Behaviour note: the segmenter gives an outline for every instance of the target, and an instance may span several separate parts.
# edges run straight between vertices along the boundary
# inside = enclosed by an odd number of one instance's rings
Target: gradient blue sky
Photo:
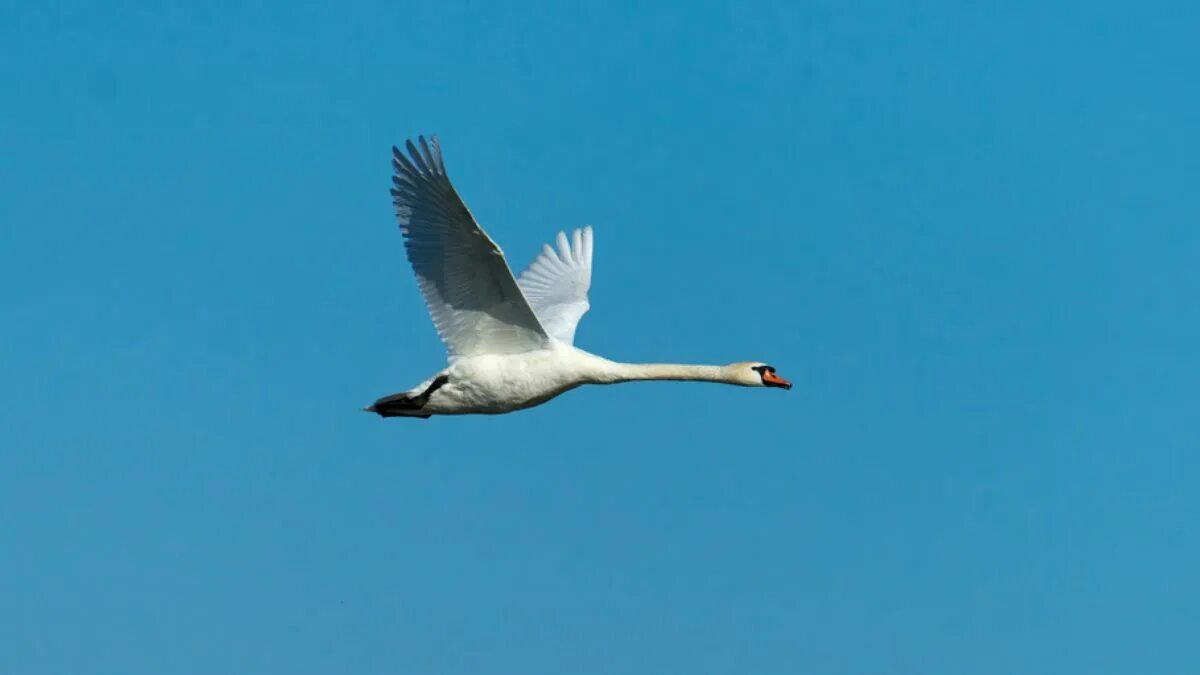
[[[440,2],[279,5],[144,3],[30,3],[0,10],[0,282],[0,671],[7,673],[291,673],[732,674],[1195,673],[1200,667],[1200,435],[1197,431],[1200,130],[1200,14],[1191,3],[744,3],[527,3],[517,12],[480,0]],[[798,385],[790,392],[662,383],[576,391],[539,409],[497,418],[386,421],[358,412],[363,404],[423,379],[445,359],[403,256],[387,193],[390,144],[430,131],[440,135],[451,175],[475,213],[520,269],[557,229],[593,223],[598,236],[592,307],[577,335],[580,346],[622,360],[770,361]]]

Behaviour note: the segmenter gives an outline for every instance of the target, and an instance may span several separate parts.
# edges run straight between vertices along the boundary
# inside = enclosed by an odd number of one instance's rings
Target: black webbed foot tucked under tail
[[[400,393],[380,398],[372,405],[364,409],[364,411],[376,413],[382,417],[410,417],[429,418],[432,414],[421,412],[434,392],[449,381],[449,377],[445,375],[439,375],[423,392],[414,396],[407,393]]]
[[[382,417],[416,417],[427,418],[431,415],[419,413],[424,404],[417,397],[413,397],[406,394],[396,394],[378,399],[375,403],[363,410],[375,413]]]

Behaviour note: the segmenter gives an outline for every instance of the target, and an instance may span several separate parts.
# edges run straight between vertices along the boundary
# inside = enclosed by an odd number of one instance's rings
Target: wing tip
[[[432,176],[445,176],[446,172],[438,138],[436,134],[430,134],[428,140],[424,134],[416,136],[416,142],[411,138],[405,139],[403,149],[396,145],[392,146],[394,172],[398,174],[408,174],[425,177]]]

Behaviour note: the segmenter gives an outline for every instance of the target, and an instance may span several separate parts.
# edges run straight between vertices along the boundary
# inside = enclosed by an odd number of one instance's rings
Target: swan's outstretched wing
[[[516,283],[501,250],[478,225],[448,179],[436,136],[428,144],[422,136],[418,147],[407,141],[408,158],[397,148],[393,148],[394,172],[392,194],[408,257],[435,325],[451,357],[484,354],[511,354],[543,348],[548,342],[547,334]]]
[[[572,233],[571,242],[562,231],[557,236],[558,251],[546,244],[542,252],[519,277],[518,284],[547,332],[552,336],[568,344],[572,344],[578,323],[590,307],[587,295],[591,281],[593,242],[592,228],[588,226]]]

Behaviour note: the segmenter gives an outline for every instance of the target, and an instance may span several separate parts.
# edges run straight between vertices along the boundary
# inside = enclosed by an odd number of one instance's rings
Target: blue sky
[[[16,673],[574,673],[1194,673],[1200,665],[1200,543],[1196,409],[1200,100],[1195,8],[1185,3],[861,3],[525,3],[449,2],[280,5],[141,3],[28,4],[0,12],[0,183],[0,430],[0,671]],[[790,393],[664,382],[579,390],[538,409],[496,418],[384,421],[358,411],[375,397],[412,386],[445,359],[407,266],[388,198],[390,145],[421,132],[439,134],[452,178],[479,219],[520,269],[558,229],[594,224],[597,246],[592,303],[576,342],[607,357],[635,361],[770,361],[797,384]]]

